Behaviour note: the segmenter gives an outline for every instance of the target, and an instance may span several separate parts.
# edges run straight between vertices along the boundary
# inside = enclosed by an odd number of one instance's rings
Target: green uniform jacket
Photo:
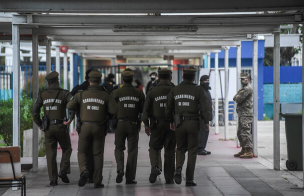
[[[72,96],[67,90],[64,90],[56,85],[51,85],[45,90],[40,92],[36,101],[32,112],[34,122],[41,128],[42,122],[40,118],[40,109],[43,105],[44,110],[44,114],[47,115],[48,119],[51,120],[60,119],[62,120],[65,116],[66,118],[66,106]],[[71,121],[74,119],[75,113],[74,111],[70,111],[69,114],[69,118]],[[62,90],[61,91],[58,96],[54,105],[51,109],[50,107],[51,107],[58,92],[58,90]]]
[[[175,85],[169,82],[159,82],[156,87],[152,88],[148,93],[144,106],[143,115],[143,121],[145,125],[145,126],[149,126],[149,118],[154,117],[157,119],[161,119],[166,120],[165,109],[166,108],[167,96],[170,92],[171,90],[174,86]]]
[[[196,86],[193,82],[184,80],[178,85],[173,88],[170,92],[168,96],[166,111],[167,120],[168,118],[171,122],[175,121],[173,119],[175,113],[178,113],[184,117],[200,117],[204,120],[205,124],[212,120],[212,116],[208,108],[209,103],[202,90],[200,86]]]
[[[80,117],[82,122],[104,122],[108,118],[108,114],[115,114],[117,111],[117,105],[113,98],[108,93],[103,91],[99,85],[90,85],[87,90],[78,92],[75,96],[71,98],[71,101],[67,104],[67,108],[72,110],[76,110],[80,109]]]
[[[118,111],[116,115],[118,119],[138,119],[138,116],[141,112],[142,114],[145,98],[143,91],[134,87],[132,84],[124,84],[122,87],[113,91],[113,97],[118,104]]]
[[[249,83],[248,84],[243,86],[237,93],[234,97],[233,99],[237,104],[237,108],[236,110],[239,117],[242,116],[253,116],[253,89]]]

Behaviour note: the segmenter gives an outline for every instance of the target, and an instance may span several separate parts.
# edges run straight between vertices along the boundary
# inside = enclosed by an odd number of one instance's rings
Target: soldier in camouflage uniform
[[[94,183],[94,188],[103,188],[104,186],[102,183],[103,176],[102,175],[104,156],[104,148],[106,132],[106,123],[109,114],[115,114],[117,111],[117,105],[113,98],[106,92],[104,92],[100,86],[101,82],[101,78],[102,74],[97,70],[92,70],[89,74],[89,81],[90,85],[87,90],[82,91],[78,92],[75,96],[71,98],[70,102],[67,104],[67,108],[73,110],[80,110],[81,130],[79,135],[78,148],[78,160],[80,172],[80,178],[78,184],[81,188],[85,185],[89,176],[87,161],[88,152],[91,145],[93,146],[94,164],[94,173],[93,177]]]
[[[69,133],[67,129],[69,125],[75,116],[75,112],[70,111],[69,120],[65,122],[66,114],[66,105],[69,101],[72,96],[68,91],[63,89],[59,87],[58,72],[53,71],[44,78],[48,81],[48,86],[45,91],[40,92],[36,101],[34,105],[32,113],[34,122],[38,125],[39,129],[42,130],[42,121],[40,118],[40,109],[43,105],[44,112],[44,116],[48,119],[49,123],[48,127],[45,131],[45,142],[48,172],[51,186],[59,185],[58,184],[57,178],[60,177],[64,183],[69,183],[69,179],[66,175],[70,173],[70,158],[72,151],[70,137]],[[57,163],[56,159],[57,153],[57,141],[61,147],[62,151],[62,157],[60,165],[60,171],[58,175],[57,171]]]
[[[213,118],[208,108],[209,107],[209,103],[207,99],[200,86],[194,84],[196,69],[194,68],[188,68],[183,71],[183,81],[178,85],[173,88],[168,95],[167,105],[166,109],[166,113],[167,119],[169,119],[171,123],[170,125],[171,129],[175,131],[177,145],[176,156],[176,169],[174,179],[177,184],[181,184],[182,180],[182,168],[184,164],[186,156],[185,155],[188,150],[188,158],[186,172],[186,186],[196,186],[196,182],[194,180],[194,175],[197,155],[199,140],[200,129],[199,128],[199,116],[203,120],[206,125]],[[174,117],[176,122],[180,121],[179,126],[173,122]]]
[[[248,73],[241,73],[241,78],[240,76],[242,87],[237,93],[234,97],[233,100],[237,103],[238,125],[237,135],[242,149],[240,152],[234,155],[235,157],[246,158],[251,158],[253,157],[252,148],[252,144],[251,127],[253,119],[253,89],[250,84],[250,74]]]
[[[128,151],[128,155],[126,169],[126,184],[136,184],[135,178],[136,174],[137,162],[138,154],[139,126],[141,126],[141,120],[139,123],[139,116],[141,116],[143,109],[145,98],[143,91],[134,87],[132,84],[134,72],[128,68],[122,72],[123,84],[121,88],[114,90],[112,94],[114,98],[118,105],[118,111],[116,115],[118,121],[117,126],[115,133],[115,157],[117,164],[117,173],[116,182],[120,184],[123,180],[124,172],[124,151],[126,148],[125,143],[127,138]]]
[[[175,132],[170,129],[170,121],[166,119],[165,110],[166,106],[167,96],[171,90],[175,86],[170,82],[171,78],[172,71],[168,69],[159,69],[158,73],[159,75],[159,81],[157,86],[149,90],[145,103],[144,108],[143,117],[143,121],[145,125],[145,131],[148,136],[151,136],[149,144],[149,153],[151,165],[151,173],[149,179],[150,183],[155,183],[157,176],[161,174],[161,170],[160,168],[162,164],[161,159],[161,150],[164,146],[165,151],[164,156],[164,172],[166,184],[174,184],[173,177],[174,179],[175,161],[175,149],[176,145]],[[150,126],[149,123],[149,118],[150,120]]]

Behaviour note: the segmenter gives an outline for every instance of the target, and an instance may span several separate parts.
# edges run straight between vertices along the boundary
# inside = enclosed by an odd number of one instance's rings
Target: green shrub
[[[6,100],[0,100],[0,135],[2,136],[3,140],[7,146],[11,146],[12,145],[13,123],[13,99],[10,99]],[[23,131],[32,128],[33,119],[32,116],[32,109],[33,103],[32,99],[29,99],[25,96],[23,96],[20,101],[20,138],[21,152],[23,152]]]

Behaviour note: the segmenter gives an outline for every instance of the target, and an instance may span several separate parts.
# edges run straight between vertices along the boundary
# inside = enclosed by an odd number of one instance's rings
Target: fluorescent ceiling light
[[[198,28],[196,25],[177,25],[173,26],[169,25],[146,25],[115,25],[113,29],[113,32],[197,32]]]
[[[183,43],[180,41],[124,41],[123,40],[122,45],[180,45]]]

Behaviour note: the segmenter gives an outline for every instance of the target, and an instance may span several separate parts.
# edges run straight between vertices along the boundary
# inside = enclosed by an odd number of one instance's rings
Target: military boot
[[[239,157],[244,154],[245,154],[245,148],[242,147],[241,151],[239,153],[235,154],[234,153],[234,157]]]
[[[253,158],[252,148],[248,147],[250,148],[246,148],[246,153],[242,155],[240,155],[240,158]]]

